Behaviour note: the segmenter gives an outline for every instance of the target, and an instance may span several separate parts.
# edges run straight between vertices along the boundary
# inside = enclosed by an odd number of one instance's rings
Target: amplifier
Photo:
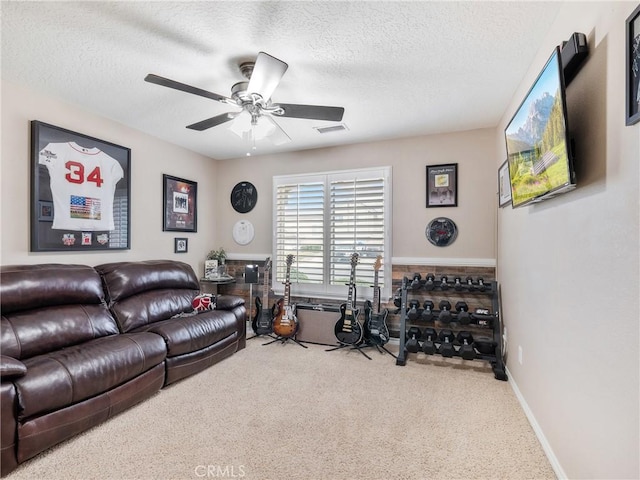
[[[296,314],[299,324],[298,331],[295,338],[299,341],[319,344],[331,346],[336,346],[338,343],[334,332],[334,328],[340,317],[340,310],[339,305],[299,303],[296,306]]]

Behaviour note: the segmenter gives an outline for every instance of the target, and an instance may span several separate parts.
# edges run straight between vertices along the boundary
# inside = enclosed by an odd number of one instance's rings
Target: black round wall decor
[[[230,199],[232,207],[239,213],[247,213],[253,209],[257,202],[257,190],[252,183],[244,181],[237,184],[232,188]]]
[[[434,219],[427,225],[425,234],[430,243],[439,247],[443,247],[451,245],[456,239],[458,232],[457,226],[451,219],[444,217],[439,217]]]

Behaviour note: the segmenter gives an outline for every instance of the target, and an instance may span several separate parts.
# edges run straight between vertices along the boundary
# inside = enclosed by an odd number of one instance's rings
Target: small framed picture
[[[457,169],[458,163],[452,164],[430,165],[426,165],[426,207],[456,207],[458,202],[457,173]]]
[[[626,81],[627,85],[626,92],[626,126],[632,125],[640,121],[640,6],[637,6],[626,21]]]
[[[53,211],[53,202],[47,201],[38,201],[38,221],[45,221],[52,222],[54,218]]]
[[[188,238],[175,238],[174,241],[174,253],[187,253],[188,251]]]
[[[163,174],[163,231],[197,232],[197,182],[196,182]]]
[[[512,202],[510,182],[509,169],[508,161],[506,161],[499,167],[498,178],[499,208],[505,207]]]

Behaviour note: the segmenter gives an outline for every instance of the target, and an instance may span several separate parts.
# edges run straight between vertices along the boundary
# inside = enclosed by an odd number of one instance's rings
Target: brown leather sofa
[[[191,301],[199,292],[198,279],[189,265],[172,261],[110,263],[96,267],[56,264],[5,266],[0,267],[0,300],[2,315],[0,326],[1,475],[5,475],[23,462],[48,448],[100,423],[154,394],[164,386],[202,370],[244,347],[246,339],[246,312],[243,298],[218,295],[216,311],[192,312]]]

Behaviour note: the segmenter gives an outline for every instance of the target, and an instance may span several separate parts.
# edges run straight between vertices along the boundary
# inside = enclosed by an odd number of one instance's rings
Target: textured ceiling
[[[213,158],[222,159],[244,156],[250,147],[224,125],[201,132],[185,129],[186,125],[235,109],[219,102],[142,81],[149,72],[229,97],[231,85],[243,79],[237,67],[240,61],[253,59],[262,50],[290,64],[272,98],[273,102],[344,106],[346,131],[320,134],[315,127],[331,126],[331,122],[284,118],[276,120],[293,141],[277,147],[268,140],[258,141],[256,154],[260,154],[496,126],[528,68],[562,3],[558,2],[319,2],[10,2],[2,1],[2,78],[58,97],[87,110]]]

